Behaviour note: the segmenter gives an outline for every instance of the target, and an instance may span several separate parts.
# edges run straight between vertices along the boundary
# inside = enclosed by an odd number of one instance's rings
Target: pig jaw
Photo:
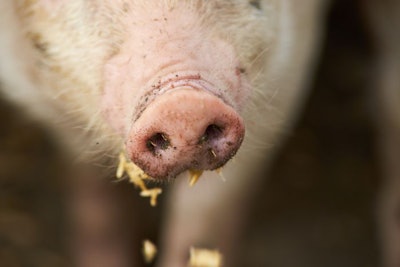
[[[225,41],[215,37],[205,28],[197,24],[196,14],[184,9],[164,9],[160,6],[160,14],[152,16],[163,19],[154,20],[149,14],[140,12],[127,19],[126,25],[130,30],[131,37],[120,47],[119,51],[106,62],[104,76],[103,112],[108,122],[125,140],[127,151],[133,162],[154,178],[163,178],[174,177],[187,169],[209,170],[221,167],[236,153],[244,137],[243,121],[238,114],[247,99],[250,87],[240,71],[240,66],[232,46]]]

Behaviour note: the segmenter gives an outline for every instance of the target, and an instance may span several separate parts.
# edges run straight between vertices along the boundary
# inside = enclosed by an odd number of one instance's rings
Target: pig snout
[[[144,170],[148,175],[158,179],[174,177],[187,169],[206,170],[218,169],[234,156],[241,144],[244,137],[244,125],[242,119],[231,106],[227,104],[219,97],[205,90],[188,87],[184,87],[171,90],[159,96],[143,110],[130,129],[126,143],[127,152],[132,161]]]

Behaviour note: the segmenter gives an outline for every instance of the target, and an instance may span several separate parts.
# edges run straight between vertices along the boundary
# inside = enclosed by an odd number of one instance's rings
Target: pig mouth
[[[203,78],[201,74],[197,73],[191,74],[185,74],[175,73],[167,76],[163,78],[160,78],[155,81],[151,83],[150,88],[143,94],[139,100],[137,105],[134,109],[132,119],[132,123],[136,122],[144,111],[155,99],[163,94],[172,90],[184,87],[192,88],[198,90],[204,90],[219,98],[226,104],[233,107],[233,104],[229,101],[224,96],[214,85],[214,84]]]

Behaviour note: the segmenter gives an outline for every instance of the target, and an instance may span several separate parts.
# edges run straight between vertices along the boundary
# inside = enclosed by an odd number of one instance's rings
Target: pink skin
[[[104,71],[105,82],[102,109],[109,123],[124,137],[128,154],[134,162],[154,178],[174,177],[187,169],[211,170],[221,167],[236,153],[244,137],[244,125],[238,113],[246,101],[250,87],[242,75],[234,50],[226,41],[209,36],[204,40],[209,31],[198,24],[199,19],[196,14],[189,9],[169,9],[160,4],[154,4],[156,8],[137,8],[136,13],[124,19],[132,34],[117,53],[107,61]]]

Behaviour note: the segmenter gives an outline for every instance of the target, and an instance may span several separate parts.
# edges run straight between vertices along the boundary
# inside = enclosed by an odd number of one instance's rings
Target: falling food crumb
[[[141,191],[140,195],[144,197],[149,197],[151,206],[156,206],[157,202],[157,197],[162,193],[162,189],[157,187],[156,188],[148,189],[144,181],[145,180],[151,178],[147,174],[136,165],[132,162],[128,161],[123,151],[119,155],[119,162],[116,173],[116,177],[120,180],[125,172],[126,172],[129,178],[129,181],[135,185],[135,186],[139,187]]]
[[[147,239],[143,241],[143,251],[142,249],[144,259],[146,264],[150,264],[154,259],[157,253],[157,249],[155,245],[149,240],[147,240]]]
[[[141,191],[140,195],[143,197],[150,197],[150,202],[151,206],[155,207],[157,203],[157,199],[158,195],[162,193],[162,189],[160,188],[154,188],[152,189],[148,189]]]
[[[199,179],[203,172],[202,170],[195,170],[191,169],[193,170],[189,170],[189,176],[190,174],[189,180],[189,184],[191,187],[195,185]]]
[[[222,181],[225,182],[226,182],[226,179],[222,172],[222,167],[215,170],[215,172],[220,176]]]
[[[222,255],[219,251],[215,250],[200,249],[194,248],[192,247],[190,250],[190,254],[189,267],[222,267],[222,263],[223,259]]]

